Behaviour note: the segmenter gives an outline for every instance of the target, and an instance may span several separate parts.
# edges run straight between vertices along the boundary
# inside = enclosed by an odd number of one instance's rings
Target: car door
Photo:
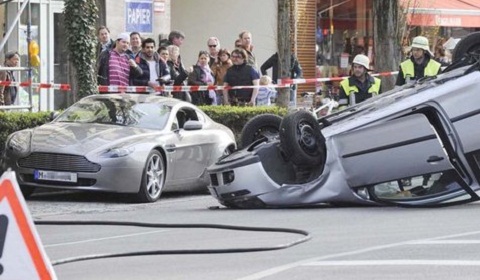
[[[436,134],[425,115],[421,114],[413,114],[342,134],[334,137],[335,142],[348,184],[352,187],[364,186],[387,181],[446,170],[453,169],[443,148]]]
[[[458,153],[461,153],[469,166],[473,169],[477,184],[472,185],[478,191],[478,183],[480,180],[480,130],[476,129],[480,120],[480,98],[478,81],[480,77],[478,71],[461,78],[456,81],[454,86],[449,94],[445,94],[435,99],[435,100],[441,107],[444,113],[451,123],[458,142],[459,149]]]
[[[430,205],[473,201],[475,196],[468,187],[468,178],[460,168],[455,168],[451,162],[457,161],[456,156],[452,151],[447,135],[438,124],[432,125],[432,114],[433,108],[429,108],[430,116],[422,113],[411,114],[346,133],[334,137],[338,154],[344,170],[345,177],[350,187],[359,189],[363,187],[369,188],[374,200],[404,205]],[[451,158],[449,158],[447,150],[450,150]],[[442,140],[440,135],[444,135]]]
[[[200,177],[204,172],[210,157],[212,156],[212,144],[215,142],[213,138],[205,127],[205,119],[195,109],[188,107],[182,107],[177,114],[179,128],[176,132],[177,140],[175,147],[169,147],[175,149],[174,176],[174,180],[179,181],[195,179]],[[201,122],[203,126],[201,129],[193,130],[184,130],[184,124],[189,120],[193,120]]]

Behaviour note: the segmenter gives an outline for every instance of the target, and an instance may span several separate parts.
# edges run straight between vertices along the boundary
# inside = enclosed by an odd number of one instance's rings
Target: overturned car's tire
[[[460,40],[455,47],[452,53],[452,61],[454,62],[460,59],[469,53],[476,52],[480,55],[480,32],[473,32],[475,33],[471,33],[465,37]]]
[[[241,138],[240,143],[242,148],[246,147],[255,141],[262,138],[273,139],[278,137],[279,133],[280,124],[282,120],[280,116],[272,114],[262,114],[254,117],[247,122],[243,128],[241,134]]]
[[[301,110],[290,114],[283,118],[280,127],[280,137],[282,150],[289,159],[295,164],[299,166],[308,166],[306,167],[324,165],[326,153],[325,139],[321,131],[320,125],[314,116],[308,111]]]

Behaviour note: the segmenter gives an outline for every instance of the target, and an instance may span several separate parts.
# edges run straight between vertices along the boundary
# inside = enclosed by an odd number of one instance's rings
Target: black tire
[[[26,200],[29,199],[35,190],[35,188],[30,186],[20,185],[20,189],[23,196]]]
[[[452,53],[452,61],[454,62],[460,59],[465,55],[471,52],[477,51],[475,52],[480,53],[480,32],[473,32],[475,33],[471,33],[465,37],[460,40],[455,47]]]
[[[137,194],[137,202],[148,203],[157,201],[160,197],[165,183],[166,171],[162,154],[156,150],[152,150],[147,158],[143,172],[142,179],[139,192]]]
[[[277,138],[279,134],[279,130],[282,119],[280,116],[272,114],[262,114],[256,116],[252,118],[246,123],[241,132],[241,138],[240,142],[241,148],[245,148],[252,143],[262,138],[272,139]]]
[[[321,131],[320,125],[314,116],[309,112],[304,110],[300,110],[287,115],[282,121],[280,127],[280,133],[281,147],[287,158],[289,159],[298,166],[302,166],[309,167],[323,165],[325,162],[326,148],[325,143],[325,139]]]

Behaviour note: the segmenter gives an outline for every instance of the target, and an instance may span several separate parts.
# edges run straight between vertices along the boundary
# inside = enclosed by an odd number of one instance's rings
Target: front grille
[[[93,173],[98,172],[101,168],[100,164],[93,163],[87,160],[85,157],[81,156],[64,154],[42,153],[33,153],[27,157],[18,160],[18,165],[21,167],[26,168],[46,170],[67,171],[72,172],[80,172]]]

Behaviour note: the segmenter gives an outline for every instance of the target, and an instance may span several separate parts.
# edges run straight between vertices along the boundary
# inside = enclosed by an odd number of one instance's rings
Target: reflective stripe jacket
[[[367,74],[365,83],[360,82],[356,77],[350,77],[341,81],[340,86],[339,101],[339,105],[353,105],[362,102],[367,99],[375,95],[380,94],[381,88],[381,80],[377,78],[371,76]],[[353,91],[354,95],[350,96]]]
[[[441,64],[427,56],[426,55],[424,63],[420,65],[413,62],[412,59],[408,59],[400,64],[400,72],[397,78],[396,85],[400,86],[404,84],[409,80],[417,80],[426,76],[435,76],[441,73]]]

